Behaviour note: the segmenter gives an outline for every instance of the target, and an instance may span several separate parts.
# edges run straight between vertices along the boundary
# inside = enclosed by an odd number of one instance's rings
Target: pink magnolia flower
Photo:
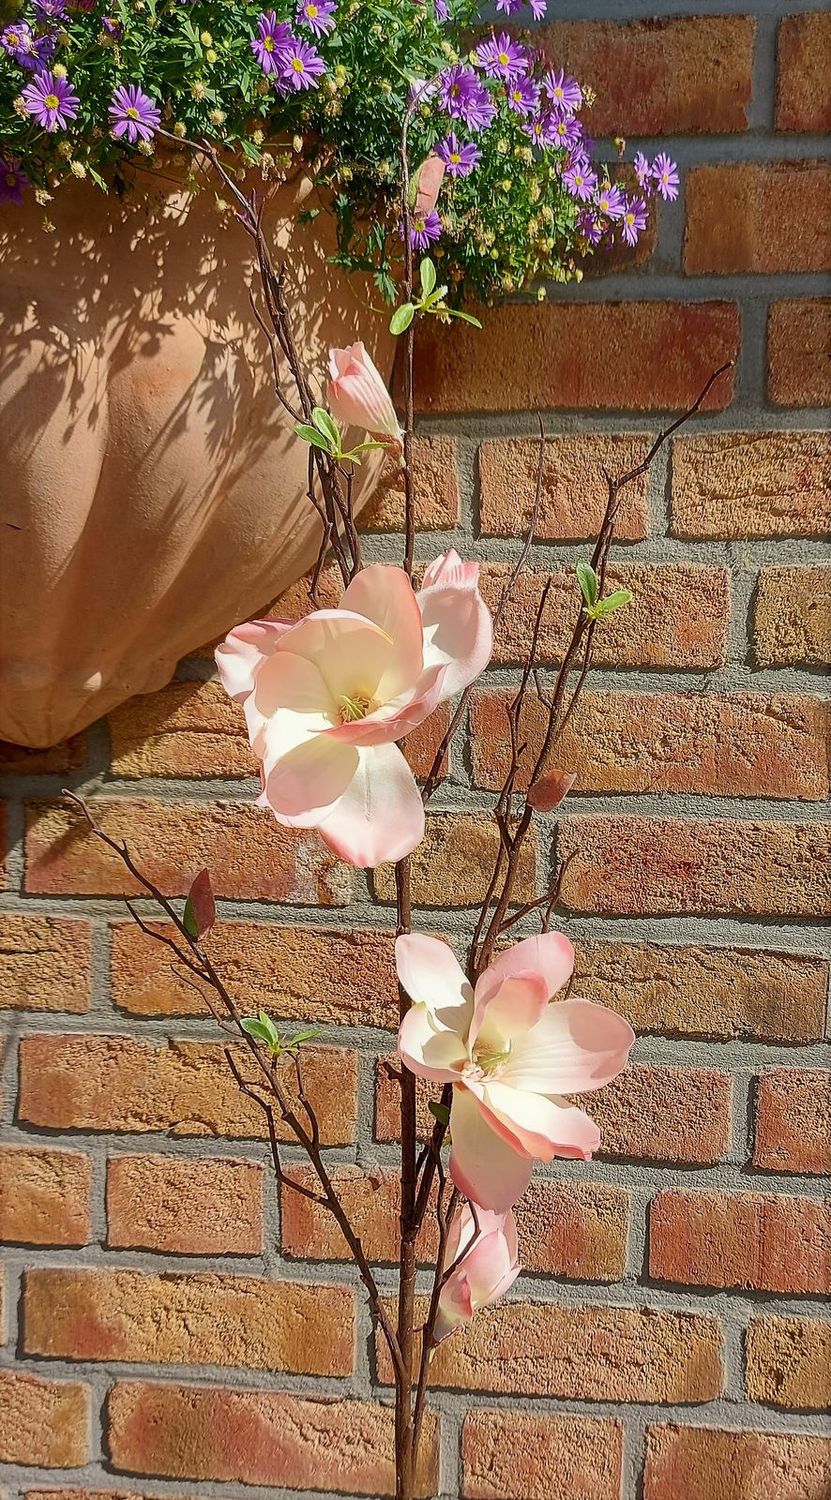
[[[445,1260],[447,1267],[459,1261],[441,1290],[433,1343],[438,1344],[463,1323],[470,1320],[475,1311],[497,1300],[510,1288],[520,1271],[515,1220],[512,1211],[494,1213],[476,1205],[476,1220],[469,1204],[465,1203],[460,1213],[456,1215],[448,1236]]]
[[[465,1195],[488,1210],[502,1212],[519,1199],[528,1185],[534,1160],[547,1161],[557,1156],[590,1159],[599,1144],[599,1132],[593,1121],[563,1095],[597,1089],[616,1077],[625,1066],[635,1036],[627,1022],[608,1008],[576,997],[549,1003],[573,974],[573,946],[563,934],[550,933],[525,939],[495,958],[472,989],[450,947],[435,938],[413,934],[396,939],[396,959],[399,980],[414,1002],[399,1030],[399,1055],[417,1076],[454,1085],[450,1122],[452,1145],[449,1168],[454,1182]]]
[[[400,451],[403,436],[388,388],[361,341],[346,348],[330,350],[330,381],[327,388],[327,401],[332,415],[337,421],[364,429],[379,441],[388,440],[388,445]]]
[[[403,858],[416,847],[424,833],[424,806],[412,773],[397,743],[445,701],[476,678],[488,662],[492,647],[492,620],[478,589],[479,564],[465,563],[452,550],[428,565],[418,594],[401,568],[377,564],[364,568],[348,586],[337,608],[317,610],[298,622],[256,621],[235,628],[215,652],[219,675],[228,694],[243,704],[252,747],[260,760],[263,791],[259,800],[284,825],[318,829],[325,842],[342,858],[360,869]]]

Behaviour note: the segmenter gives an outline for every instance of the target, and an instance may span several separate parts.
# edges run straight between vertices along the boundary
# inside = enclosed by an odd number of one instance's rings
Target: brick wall
[[[614,571],[637,597],[602,633],[597,671],[564,755],[580,776],[558,836],[570,863],[560,920],[577,944],[581,991],[622,1009],[640,1032],[635,1065],[595,1101],[605,1147],[596,1162],[543,1168],[519,1213],[525,1273],[509,1299],[441,1349],[423,1472],[424,1493],[501,1500],[828,1500],[830,1335],[820,1313],[831,1270],[831,1227],[819,1180],[831,1155],[823,915],[827,910],[827,720],[818,678],[830,636],[822,535],[828,528],[831,446],[820,407],[829,398],[828,179],[820,133],[829,128],[829,18],[769,0],[747,14],[639,16],[640,5],[565,0],[549,30],[558,56],[598,89],[597,131],[620,129],[648,150],[668,144],[684,169],[684,198],[663,212],[655,246],[548,305],[504,307],[482,332],[426,339],[421,346],[422,557],[451,543],[484,559],[491,592],[518,551],[534,458],[534,409],[548,411],[545,497],[536,562],[508,614],[414,866],[424,929],[467,933],[494,839],[481,810],[502,766],[500,707],[547,572],[557,579],[541,649],[555,663],[574,600],[566,581],[600,515],[603,464],[620,469],[724,356],[737,356],[736,374],[628,499]],[[239,715],[219,693],[206,652],[183,663],[177,681],[52,752],[4,751],[8,864],[0,908],[0,1004],[7,1009],[0,1234],[6,1246],[5,1319],[0,1368],[0,1483],[9,1497],[196,1496],[375,1495],[390,1490],[388,1372],[373,1350],[365,1307],[332,1225],[296,1194],[279,1204],[258,1116],[229,1080],[217,1034],[198,994],[123,916],[121,874],[56,801],[65,782],[94,792],[104,826],[125,832],[155,878],[175,893],[207,862],[221,902],[213,952],[243,1002],[326,1027],[306,1066],[326,1146],[374,1258],[388,1263],[394,1240],[394,1103],[378,1061],[391,1051],[394,1010],[388,873],[371,885],[335,862],[313,836],[278,831],[251,803],[255,782]],[[397,559],[400,498],[391,489],[374,504],[372,554]],[[522,880],[545,879],[554,837],[543,823]],[[426,761],[430,736],[420,732],[411,748]]]

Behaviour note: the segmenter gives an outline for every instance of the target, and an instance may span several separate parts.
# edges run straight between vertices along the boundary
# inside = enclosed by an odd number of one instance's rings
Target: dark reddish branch
[[[298,1100],[308,1123],[302,1121],[278,1073],[277,1060],[245,1032],[240,1011],[201,943],[188,932],[172,903],[135,863],[126,845],[111,838],[95,821],[84,799],[64,788],[64,795],[80,810],[93,834],[120,859],[131,876],[165,913],[179,935],[180,943],[150,927],[140,918],[129,900],[125,903],[143,933],[172,949],[178,959],[218,997],[222,1009],[218,1009],[204,988],[202,994],[213,1015],[224,1029],[231,1029],[250,1054],[262,1081],[256,1084],[244,1079],[228,1050],[225,1057],[241,1090],[265,1111],[269,1124],[269,1137],[278,1181],[328,1206],[338,1224],[360,1272],[373,1311],[387,1343],[396,1373],[401,1369],[401,1351],[361,1241],[344,1210],[321,1153],[319,1125],[313,1108],[305,1093],[299,1057],[294,1058]],[[322,1195],[311,1195],[286,1175],[280,1160],[274,1120],[274,1107],[310,1159],[322,1190]]]

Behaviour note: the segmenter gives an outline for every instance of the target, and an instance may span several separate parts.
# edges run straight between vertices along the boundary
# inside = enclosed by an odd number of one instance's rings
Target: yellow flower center
[[[49,109],[57,109],[59,105],[59,101],[58,96],[53,93],[49,93],[44,98],[44,104]]]
[[[318,15],[318,7],[314,4],[308,4],[306,7],[306,14],[309,19],[316,19]]]
[[[498,61],[503,65],[508,65],[510,59],[508,54],[504,52],[500,52],[498,55]]]
[[[511,1050],[509,1045],[505,1051],[492,1051],[484,1050],[475,1052],[475,1060],[479,1068],[486,1074],[492,1074],[508,1060]]]
[[[450,161],[455,164],[461,163],[461,154],[458,152],[450,152]]]
[[[373,706],[368,696],[355,694],[355,696],[341,696],[339,702],[341,723],[344,724],[357,721],[365,718]]]
[[[298,57],[293,57],[291,65],[294,70],[299,73],[303,73],[304,66],[302,59]]]
[[[560,87],[556,87],[553,92],[553,97],[556,99],[564,99],[564,90]]]
[[[266,51],[272,52],[274,48],[274,41],[272,36],[266,36],[263,41],[263,46]]]
[[[139,111],[133,106],[128,106],[125,111],[126,116],[131,119],[139,119]]]
[[[625,221],[627,225],[633,225],[635,221],[635,217],[633,213],[628,212],[625,216]]]

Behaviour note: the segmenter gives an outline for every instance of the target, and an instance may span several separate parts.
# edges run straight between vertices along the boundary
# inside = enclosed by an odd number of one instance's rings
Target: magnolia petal
[[[549,998],[557,993],[570,979],[574,965],[574,948],[563,933],[550,932],[522,940],[496,957],[478,980],[476,988],[477,1005],[480,1000],[490,996],[504,979],[510,976],[531,971],[542,975],[547,982]]]
[[[531,972],[524,974],[516,974],[505,978],[493,993],[477,1001],[470,1030],[469,1045],[471,1049],[498,1052],[505,1050],[515,1037],[522,1037],[538,1024],[548,1004],[547,982],[542,975]]]
[[[362,569],[348,586],[341,600],[341,607],[369,619],[394,642],[394,652],[387,670],[379,681],[376,696],[383,703],[411,689],[422,673],[423,639],[421,613],[411,582],[402,568],[374,563]]]
[[[374,699],[379,682],[389,666],[394,654],[394,644],[390,637],[375,624],[364,617],[343,609],[319,610],[306,617],[282,638],[278,649],[306,658],[316,666],[335,700],[363,696],[370,700]]]
[[[332,378],[327,387],[327,398],[330,410],[335,419],[347,425],[355,426],[380,436],[388,436],[398,442],[400,438],[400,427],[388,389],[362,342],[358,341],[346,349],[330,349],[330,371]]]
[[[484,1208],[502,1212],[512,1206],[524,1193],[530,1180],[533,1166],[532,1159],[519,1144],[512,1146],[490,1124],[488,1114],[472,1091],[465,1086],[457,1084],[453,1092],[450,1126],[452,1144],[449,1165],[452,1180],[462,1193]]]
[[[577,997],[549,1004],[535,1028],[516,1041],[500,1075],[501,1080],[517,1089],[547,1094],[569,1094],[597,1090],[619,1075],[626,1065],[635,1036],[628,1022],[611,1009]]]
[[[326,731],[329,736],[353,744],[376,744],[399,740],[425,720],[441,702],[442,680],[447,668],[439,666],[426,670],[412,689],[387,702],[362,719],[338,725]]]
[[[497,1120],[510,1131],[520,1147],[536,1160],[547,1161],[558,1155],[590,1158],[599,1143],[599,1130],[582,1110],[551,1098],[514,1088],[497,1080],[487,1080],[484,1087],[484,1104]]]
[[[320,826],[320,832],[325,841],[339,857],[359,868],[373,868],[382,863],[398,861],[413,851],[424,835],[424,807],[411,770],[395,743],[357,748],[358,767],[349,787]]]
[[[242,624],[231,631],[223,642],[216,649],[214,655],[219,677],[226,692],[237,701],[242,701],[252,690],[257,669],[262,661],[271,654],[281,636],[294,625],[296,621],[253,621]]]
[[[355,747],[342,745],[317,734],[309,737],[282,756],[272,765],[266,776],[264,798],[279,821],[302,827],[317,827],[331,812],[333,807],[345,794],[358,770],[359,753]]]
[[[398,1050],[403,1063],[417,1076],[439,1082],[456,1082],[467,1060],[466,1051],[459,1037],[454,1031],[438,1026],[426,1004],[416,1004],[410,1008],[401,1023],[398,1035]]]
[[[455,953],[447,943],[437,938],[417,933],[398,936],[395,943],[396,970],[400,983],[414,1002],[424,1004],[439,1024],[455,1031],[465,1037],[472,1013],[472,989]]]
[[[438,1310],[433,1329],[433,1344],[438,1345],[464,1323],[472,1318],[474,1309],[470,1285],[464,1269],[460,1266],[448,1279],[441,1291]]]
[[[443,697],[449,698],[464,688],[478,676],[490,660],[493,644],[493,627],[491,615],[478,589],[478,565],[448,562],[449,554],[443,559],[438,559],[425,573],[425,585],[417,596],[422,615],[424,631],[424,666],[442,663],[449,667],[442,688]]]

